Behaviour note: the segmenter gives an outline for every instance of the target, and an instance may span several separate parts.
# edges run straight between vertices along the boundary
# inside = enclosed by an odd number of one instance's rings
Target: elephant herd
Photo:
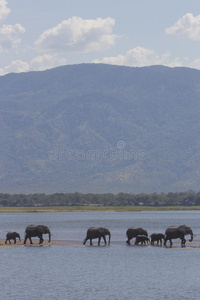
[[[171,226],[166,229],[165,234],[161,233],[152,233],[150,237],[151,238],[151,244],[154,245],[154,242],[157,242],[157,245],[162,245],[162,239],[164,242],[165,247],[168,240],[170,242],[170,246],[171,248],[173,244],[171,239],[175,239],[180,238],[181,240],[181,246],[184,247],[186,242],[185,236],[189,234],[189,235],[191,235],[190,243],[193,239],[193,233],[192,228],[186,225],[182,225],[178,226]],[[150,241],[148,237],[147,231],[141,228],[138,228],[132,227],[127,230],[126,234],[128,239],[126,242],[129,246],[130,244],[130,240],[135,237],[135,243],[136,245],[140,243],[143,244]]]
[[[170,248],[173,245],[172,240],[173,239],[181,238],[181,246],[184,247],[186,242],[185,236],[190,235],[191,237],[189,241],[193,241],[193,232],[190,226],[184,225],[178,226],[171,226],[166,229],[165,234],[161,233],[152,233],[150,237],[151,241],[149,240],[147,231],[143,228],[131,227],[127,229],[126,233],[127,239],[126,244],[130,245],[131,239],[135,238],[135,245],[141,244],[141,245],[152,242],[151,243],[153,246],[155,241],[158,245],[162,245],[163,240],[165,247],[168,240],[170,243]],[[25,233],[24,243],[25,245],[28,238],[32,245],[32,237],[39,237],[39,244],[42,244],[44,240],[43,238],[43,234],[48,234],[49,238],[48,242],[52,241],[51,240],[51,233],[49,227],[44,225],[30,225],[26,228]],[[92,246],[92,239],[98,239],[98,245],[100,246],[101,237],[103,238],[105,245],[107,244],[106,240],[106,236],[109,237],[108,241],[108,245],[110,245],[111,235],[110,231],[106,228],[102,227],[92,227],[87,230],[86,236],[83,242],[84,246],[89,239]],[[6,242],[5,240],[6,245],[8,240],[11,244],[10,240],[14,240],[14,243],[16,243],[16,237],[20,240],[20,235],[16,232],[8,232],[6,236]]]
[[[186,225],[181,225],[179,226],[171,226],[166,229],[165,234],[159,233],[152,233],[150,237],[151,239],[151,244],[154,245],[154,242],[157,242],[157,245],[162,245],[162,239],[164,242],[165,247],[168,240],[170,243],[170,247],[172,247],[173,243],[172,244],[172,239],[180,238],[182,247],[184,247],[186,242],[185,236],[189,234],[189,235],[191,235],[190,243],[193,239],[193,233],[192,228]],[[127,239],[126,243],[129,245],[132,243],[130,243],[131,239],[135,238],[135,245],[141,244],[142,245],[150,242],[147,231],[145,229],[141,228],[133,227],[131,227],[127,229],[126,233]],[[98,238],[98,245],[100,245],[100,241],[102,237],[104,240],[105,245],[106,244],[106,240],[105,236],[108,235],[109,239],[108,244],[110,244],[111,235],[110,231],[106,228],[100,227],[92,227],[88,229],[86,237],[83,242],[84,246],[88,239],[89,241],[90,239],[90,245],[92,245],[92,239]]]

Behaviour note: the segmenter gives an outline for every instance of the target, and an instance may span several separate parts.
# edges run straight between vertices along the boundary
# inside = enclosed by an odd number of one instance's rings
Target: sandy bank
[[[29,241],[27,241],[25,246],[23,243],[23,239],[22,241],[18,241],[18,239],[16,244],[15,245],[12,239],[11,243],[10,245],[8,241],[6,245],[5,243],[5,239],[0,239],[0,247],[12,247],[27,246],[25,247],[34,246],[56,246],[54,245],[63,246],[71,246],[75,247],[84,245],[81,243],[83,242],[66,241],[60,241],[52,240],[49,244],[48,241],[44,241],[43,244],[39,245],[39,240],[32,240],[33,242],[32,246]]]
[[[79,246],[85,247],[90,247],[89,241],[85,246],[84,246],[82,242],[83,241],[74,241],[56,240],[52,240],[49,244],[47,240],[44,240],[43,244],[39,245],[39,240],[33,240],[33,244],[31,245],[28,240],[25,246],[23,243],[23,239],[22,241],[17,241],[16,245],[13,242],[5,244],[5,239],[0,239],[0,247],[17,247],[21,246],[28,247],[33,247],[52,246],[60,246],[77,247],[81,247]],[[186,242],[186,247],[181,248],[181,246],[180,241],[173,241],[173,245],[171,249],[179,249],[200,248],[200,241]],[[134,240],[130,246],[129,246],[124,242],[113,242],[112,241],[111,246],[123,245],[128,247],[162,247],[156,245],[153,246],[149,244],[143,245],[134,245]],[[92,242],[94,243],[92,247],[98,247],[97,242]],[[162,246],[163,249],[164,248],[170,248],[168,242],[167,247]],[[104,247],[104,243],[102,243],[100,247]]]

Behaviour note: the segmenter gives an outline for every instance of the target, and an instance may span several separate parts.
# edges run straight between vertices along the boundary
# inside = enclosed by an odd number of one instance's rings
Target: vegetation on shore
[[[200,206],[200,192],[196,193],[192,191],[186,191],[188,192],[171,193],[161,193],[145,194],[147,193],[138,194],[120,193],[116,195],[111,193],[103,194],[94,194],[90,193],[86,194],[78,193],[57,193],[48,195],[44,194],[31,194],[27,195],[23,194],[7,194],[0,193],[0,205],[1,209],[8,207],[16,207],[20,208],[24,207],[34,211],[43,211],[51,208],[52,206],[54,211],[75,211],[97,211],[105,210],[122,211],[126,210],[130,211],[146,210],[163,210],[166,206],[168,211],[172,207],[189,207],[193,208]]]

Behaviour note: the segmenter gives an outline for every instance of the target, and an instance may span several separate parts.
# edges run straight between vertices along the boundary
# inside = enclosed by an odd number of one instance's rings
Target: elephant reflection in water
[[[109,237],[108,245],[110,245],[111,234],[109,230],[107,228],[101,227],[92,227],[88,229],[86,237],[83,242],[83,244],[84,246],[88,239],[89,241],[90,239],[90,245],[92,245],[92,239],[94,239],[98,238],[98,244],[100,247],[100,241],[102,237],[104,240],[105,245],[107,244],[106,241],[106,240],[105,236],[108,235]]]

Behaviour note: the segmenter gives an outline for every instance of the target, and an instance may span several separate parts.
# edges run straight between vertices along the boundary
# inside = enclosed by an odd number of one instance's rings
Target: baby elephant
[[[154,245],[154,242],[157,241],[157,246],[159,243],[160,242],[161,247],[162,245],[162,238],[164,241],[165,235],[161,233],[154,233],[150,235],[151,239],[151,244]]]
[[[15,232],[8,232],[6,236],[6,240],[5,243],[6,245],[8,240],[11,245],[11,241],[9,240],[14,240],[14,245],[16,242],[16,238],[19,238],[19,241],[21,241],[19,233]]]
[[[146,244],[146,242],[149,243],[150,241],[148,237],[144,235],[139,235],[136,237],[135,244],[135,245],[139,245],[137,244],[141,243],[141,245]]]

